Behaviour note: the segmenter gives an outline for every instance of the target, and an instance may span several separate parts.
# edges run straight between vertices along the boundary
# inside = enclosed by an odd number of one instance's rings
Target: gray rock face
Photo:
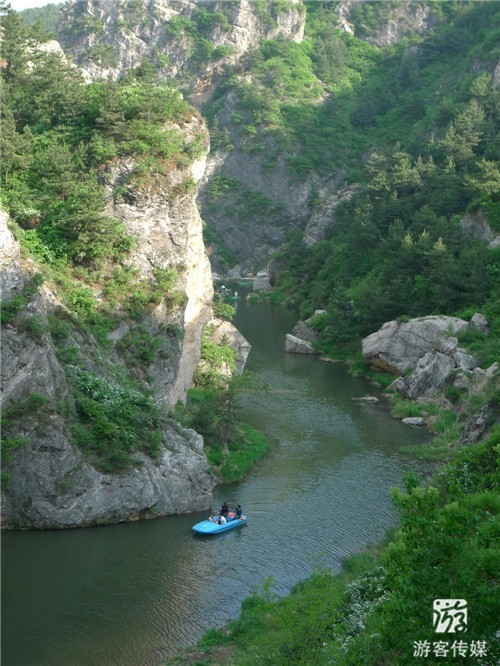
[[[469,418],[464,425],[462,429],[462,433],[460,439],[461,443],[465,445],[475,443],[485,438],[488,434],[491,427],[495,420],[493,413],[488,406],[484,406],[481,410]]]
[[[495,237],[495,236],[488,222],[486,217],[481,209],[479,209],[473,213],[468,213],[461,219],[460,224],[463,235],[467,238],[475,238],[483,241],[487,243],[491,242]]]
[[[439,352],[427,352],[418,362],[416,367],[406,378],[403,392],[408,398],[413,399],[432,396],[444,386],[448,377],[455,366],[454,361],[449,357]]]
[[[458,372],[454,378],[452,386],[462,391],[465,391],[469,389],[471,385],[471,379],[463,372]]]
[[[318,194],[322,199],[321,204],[318,208],[314,210],[307,223],[304,233],[304,241],[307,247],[311,247],[326,237],[326,233],[336,225],[335,211],[336,207],[341,203],[349,200],[361,190],[360,186],[356,185],[352,185],[336,190],[337,184],[329,181],[328,185],[323,186]],[[344,171],[336,176],[338,185],[342,182]]]
[[[314,349],[311,343],[300,339],[290,334],[286,334],[285,347],[285,352],[291,353],[306,354],[316,354],[321,353]]]
[[[363,339],[362,344],[363,361],[373,366],[389,372],[400,373],[415,367],[418,361],[426,352],[430,351],[441,336],[449,331],[456,334],[468,328],[469,323],[459,318],[443,316],[431,316],[418,318],[402,323],[395,321],[385,323],[378,331]]]
[[[407,0],[395,3],[387,3],[390,8],[386,19],[379,29],[370,32],[369,36],[361,35],[367,41],[378,46],[387,46],[396,43],[406,36],[410,36],[415,34],[424,33],[436,25],[437,19],[431,7]],[[339,17],[339,24],[342,29],[355,34],[354,25],[351,19],[351,14],[354,7],[359,4],[359,0],[340,0],[335,7],[335,11]]]
[[[14,463],[3,466],[6,471],[12,473],[11,489],[5,496],[3,503],[3,526],[47,528],[68,528],[104,522],[118,522],[135,519],[150,512],[154,515],[168,515],[206,509],[210,504],[212,491],[215,481],[209,470],[203,451],[203,439],[192,431],[175,431],[170,425],[164,429],[165,440],[155,461],[142,454],[136,454],[137,467],[124,475],[100,473],[87,462],[81,452],[70,445],[64,432],[64,426],[59,417],[54,416],[41,434],[30,438],[29,444],[17,450]]]
[[[275,20],[271,22],[264,20],[251,0],[238,0],[228,3],[219,0],[210,3],[194,0],[149,0],[136,6],[133,11],[121,0],[101,0],[98,4],[88,0],[69,0],[63,8],[60,33],[61,42],[64,48],[72,54],[78,64],[93,78],[116,79],[126,71],[141,64],[145,59],[153,57],[159,52],[168,57],[161,71],[166,81],[173,78],[187,82],[203,102],[203,95],[226,64],[236,64],[243,54],[264,40],[281,36],[300,42],[303,38],[306,15],[291,4],[276,15]],[[193,38],[174,21],[180,19],[196,27],[197,11],[201,6],[215,15],[213,23],[204,37],[216,47],[230,48],[230,55],[206,59],[203,67],[198,64],[198,75],[193,75],[190,70],[192,52],[195,46]],[[92,32],[76,31],[72,28],[77,18],[81,21],[86,19],[102,26],[101,30]],[[92,57],[92,47],[105,45],[112,48],[114,57],[104,61]]]
[[[490,330],[488,322],[486,318],[483,314],[479,313],[475,313],[470,321],[470,326],[475,328],[486,334],[489,333]]]
[[[2,526],[9,527],[59,528],[132,519],[142,515],[165,515],[208,508],[216,480],[203,453],[203,439],[194,432],[182,430],[171,422],[164,425],[158,457],[152,458],[138,452],[134,458],[137,464],[124,474],[106,474],[95,469],[81,451],[73,446],[69,429],[62,415],[65,404],[71,406],[73,399],[65,368],[60,362],[50,333],[48,316],[57,308],[65,309],[55,294],[43,285],[20,314],[20,322],[36,318],[41,328],[36,335],[17,324],[4,327],[2,333],[2,365],[3,409],[7,409],[35,392],[41,394],[46,402],[42,414],[29,414],[9,428],[6,436],[24,437],[26,443],[14,450],[12,461],[4,460],[3,470],[11,475],[10,491],[2,493]],[[163,303],[139,321],[125,321],[109,336],[113,345],[106,355],[89,334],[75,329],[71,335],[71,343],[87,369],[104,376],[109,365],[123,362],[117,344],[138,323],[159,340],[167,354],[160,354],[148,369],[149,381],[158,403],[168,406],[184,398],[200,356],[201,330],[211,315],[212,285],[210,267],[203,245],[201,220],[192,193],[176,194],[172,187],[187,177],[200,178],[204,161],[195,162],[182,172],[172,170],[162,193],[133,191],[133,204],[113,201],[113,188],[134,164],[127,158],[112,165],[108,173],[109,212],[120,218],[136,242],[128,260],[143,280],[150,278],[154,268],[183,267],[176,287],[186,295],[186,302],[175,309]],[[19,248],[6,225],[6,215],[0,216],[0,236],[4,251],[0,259],[4,297],[13,295],[24,286],[36,270],[35,265],[20,258]],[[195,117],[186,123],[186,132],[204,131],[199,120]],[[169,326],[184,333],[170,341]]]
[[[159,192],[133,190],[133,204],[123,201],[115,202],[113,192],[135,167],[134,159],[128,158],[116,162],[109,168],[107,176],[108,200],[108,212],[122,221],[129,234],[135,238],[135,245],[127,260],[128,264],[136,268],[143,279],[151,279],[155,268],[172,268],[183,267],[176,288],[184,292],[187,298],[185,306],[174,309],[163,304],[158,307],[147,320],[146,324],[153,335],[161,335],[166,327],[176,327],[183,330],[182,339],[177,339],[177,350],[172,343],[166,359],[160,354],[149,371],[154,380],[153,390],[157,399],[171,407],[179,400],[184,400],[200,357],[201,331],[212,315],[210,305],[213,293],[213,288],[210,265],[203,242],[202,221],[192,193],[172,195],[172,190],[189,176],[197,181],[201,178],[205,165],[205,158],[200,158],[186,169],[172,169]],[[207,131],[198,117],[194,114],[181,128],[170,124],[169,129],[181,130],[187,140],[201,134],[208,143]]]
[[[235,360],[236,370],[238,374],[242,374],[249,354],[251,350],[251,345],[232,323],[218,319],[214,319],[209,324],[214,327],[212,338],[216,343],[220,343],[225,336],[227,338],[231,347],[235,353]]]
[[[0,256],[0,294],[2,299],[6,299],[11,297],[15,291],[19,291],[23,288],[27,278],[26,269],[22,267],[19,246],[8,227],[8,215],[4,211],[0,209],[0,245],[1,249]]]
[[[292,330],[292,335],[300,339],[308,342],[312,344],[317,342],[317,336],[315,332],[308,326],[306,322],[302,321],[298,321]]]
[[[458,341],[456,337],[450,336],[442,336],[437,339],[434,344],[434,348],[435,350],[447,355],[452,355],[457,349],[458,345]]]
[[[405,381],[403,377],[397,377],[386,389],[387,392],[391,392],[393,391],[400,392],[404,389]]]
[[[472,356],[466,353],[466,351],[462,349],[458,349],[452,356],[456,366],[462,370],[469,371],[474,369],[477,365],[476,359]]]

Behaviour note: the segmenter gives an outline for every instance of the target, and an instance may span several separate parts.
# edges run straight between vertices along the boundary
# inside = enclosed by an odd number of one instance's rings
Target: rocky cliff
[[[261,4],[247,0],[205,2],[198,0],[149,0],[145,2],[125,2],[121,0],[106,0],[96,3],[91,0],[70,0],[63,7],[59,37],[65,50],[71,53],[78,65],[93,78],[117,78],[132,68],[140,66],[146,61],[153,62],[159,67],[160,74],[165,80],[174,78],[187,84],[195,98],[199,95],[206,97],[207,90],[228,65],[233,65],[250,49],[264,40],[281,36],[301,42],[304,31],[304,15],[302,3],[297,0],[276,4],[269,13]]]
[[[2,247],[2,296],[4,307],[2,338],[3,466],[3,527],[63,528],[199,510],[209,506],[215,480],[203,452],[203,439],[193,431],[186,430],[166,417],[165,409],[184,397],[199,359],[201,330],[211,316],[212,285],[210,268],[203,244],[201,220],[195,202],[196,182],[204,171],[204,156],[186,166],[171,168],[167,174],[140,188],[129,178],[135,167],[133,158],[120,159],[107,166],[102,178],[107,182],[108,211],[120,219],[135,243],[120,270],[134,272],[136,284],[154,282],[155,271],[170,270],[177,275],[174,300],[166,298],[134,318],[122,307],[115,313],[116,329],[107,334],[107,340],[96,340],[91,329],[84,327],[59,294],[57,285],[50,277],[41,284],[36,263],[24,257],[7,224],[7,215],[0,215]],[[121,427],[121,437],[131,438],[125,454],[111,451],[104,464],[96,448],[101,440],[112,440],[114,429]],[[206,146],[208,141],[199,117],[195,114],[185,120],[182,130],[188,138],[202,134]],[[131,345],[139,338],[143,343],[138,352],[155,351],[139,363],[131,362]],[[135,431],[130,432],[118,422],[131,424],[133,416]],[[89,427],[93,427],[96,443],[89,445]],[[99,300],[104,299],[104,292],[92,294]]]
[[[345,169],[337,167],[322,177],[309,168],[298,177],[290,173],[289,159],[297,158],[292,145],[284,151],[274,120],[256,121],[256,116],[267,114],[257,101],[256,114],[248,112],[244,89],[247,84],[258,89],[252,58],[268,40],[300,43],[304,40],[307,9],[301,0],[263,3],[246,0],[204,2],[200,0],[149,0],[143,3],[108,0],[101,2],[70,0],[63,8],[59,40],[89,78],[119,78],[132,68],[140,68],[143,76],[154,74],[165,81],[173,79],[187,90],[190,100],[210,117],[213,143],[199,197],[199,203],[206,226],[212,264],[217,274],[245,272],[261,268],[293,231],[302,230],[308,247],[322,240],[336,223],[334,210],[338,203],[351,199],[358,187],[345,184]],[[329,18],[332,27],[351,33],[378,46],[388,46],[404,38],[430,30],[437,23],[436,12],[431,3],[400,2],[368,4],[355,0],[344,0],[332,6]],[[318,79],[307,83],[319,92],[311,104],[321,106],[328,98],[324,83]],[[270,57],[264,78],[280,77]],[[261,92],[265,96],[275,96],[272,87]]]
[[[372,2],[364,11],[363,0],[341,0],[336,4],[335,11],[338,17],[339,27],[348,32],[375,45],[384,47],[394,44],[405,38],[429,31],[439,22],[437,13],[431,3],[419,2],[411,0],[404,0],[400,2],[379,3],[374,7]]]
[[[149,187],[138,187],[130,183],[137,165],[131,157],[113,163],[104,174],[108,196],[108,212],[120,220],[134,240],[133,249],[125,264],[136,269],[141,280],[152,280],[156,268],[170,268],[177,271],[179,276],[175,288],[185,294],[185,306],[174,311],[164,301],[145,320],[148,330],[155,336],[176,330],[183,334],[171,341],[170,349],[159,355],[149,370],[153,378],[152,385],[156,399],[171,407],[179,400],[184,400],[200,357],[201,330],[211,317],[211,303],[213,290],[210,266],[203,242],[202,222],[195,200],[196,185],[204,173],[208,138],[203,121],[194,113],[183,122],[182,128],[171,124],[168,129],[179,131],[190,141],[201,138],[205,147],[202,155],[186,167],[171,167],[167,174],[157,175]],[[115,347],[130,331],[129,324],[123,323],[111,336]],[[120,197],[114,196],[120,187],[123,193]]]
[[[265,41],[278,38],[299,42],[303,39],[305,24],[305,8],[299,0],[264,4],[247,0],[206,2],[185,0],[158,0],[145,3],[125,3],[120,0],[108,0],[98,3],[71,0],[63,8],[59,40],[89,78],[118,78],[132,68],[149,66],[161,80],[174,80],[189,90],[190,101],[199,106],[211,98],[218,83],[223,83],[236,70],[240,69],[245,55]],[[251,158],[246,149],[229,151],[214,151],[210,158],[199,201],[204,221],[222,240],[222,244],[244,268],[250,269],[267,259],[274,250],[282,244],[290,226],[303,223],[304,211],[314,183],[292,185],[289,181],[285,162],[279,163],[271,174],[263,169],[261,157]],[[231,200],[214,204],[210,192],[213,179],[228,174],[235,177],[239,187],[232,187],[240,201],[236,208],[244,208],[250,198],[256,197],[261,204],[242,223],[237,210],[231,210]],[[223,131],[239,133],[232,125],[233,96],[228,94],[224,110],[217,121]],[[215,254],[213,259],[217,272],[229,268],[225,262],[217,263]]]

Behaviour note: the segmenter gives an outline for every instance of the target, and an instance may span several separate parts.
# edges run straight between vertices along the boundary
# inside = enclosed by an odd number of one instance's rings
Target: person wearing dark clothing
[[[237,507],[234,512],[235,514],[236,519],[240,519],[242,516],[242,510],[241,505],[238,504]]]
[[[226,517],[226,519],[229,512],[229,509],[227,504],[228,503],[224,501],[221,507],[220,511],[220,515]]]

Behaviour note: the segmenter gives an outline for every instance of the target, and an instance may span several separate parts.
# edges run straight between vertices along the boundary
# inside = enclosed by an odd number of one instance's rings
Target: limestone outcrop
[[[438,15],[433,10],[432,6],[406,0],[396,3],[386,3],[385,20],[380,22],[380,27],[372,30],[368,36],[362,32],[356,31],[355,24],[351,15],[358,4],[360,0],[340,0],[335,7],[335,12],[338,16],[339,27],[344,30],[370,42],[375,45],[384,47],[395,43],[408,36],[429,31],[438,23]]]
[[[489,330],[488,322],[482,313],[475,313],[470,322],[455,318],[435,316],[413,319],[405,323],[389,322],[383,325],[379,331],[363,339],[363,356],[365,361],[375,367],[391,372],[405,369],[407,374],[396,379],[387,387],[387,391],[401,394],[410,399],[417,400],[427,400],[435,398],[447,385],[461,391],[472,391],[478,394],[496,371],[496,364],[485,370],[479,367],[477,361],[465,348],[459,347],[457,337],[450,335],[451,331],[459,332],[472,328],[477,328],[487,334]]]
[[[304,36],[305,17],[299,2],[294,0],[265,18],[252,0],[236,0],[230,3],[219,0],[209,3],[197,0],[151,0],[131,5],[120,0],[106,0],[96,3],[91,0],[69,0],[64,6],[61,17],[60,38],[63,48],[70,53],[81,68],[93,78],[116,79],[127,70],[139,66],[144,60],[156,58],[159,52],[162,56],[161,75],[167,80],[175,79],[189,86],[193,93],[193,100],[203,101],[206,92],[228,64],[234,65],[250,49],[264,40],[280,36],[300,42]],[[210,55],[200,51],[203,47],[196,38],[197,34],[214,47]]]
[[[336,207],[340,204],[349,200],[362,189],[357,185],[350,185],[337,190],[336,186],[332,181],[322,186],[317,195],[322,198],[322,203],[312,214],[308,220],[304,232],[304,242],[307,247],[311,247],[320,241],[325,239],[327,232],[333,228],[336,224]],[[343,171],[336,177],[339,185],[342,181]]]
[[[450,374],[455,367],[453,359],[439,351],[428,352],[418,360],[416,367],[407,377],[402,391],[408,398],[413,399],[425,396],[430,396],[435,394],[443,388]]]
[[[107,473],[88,455],[74,445],[72,431],[76,412],[72,378],[76,363],[114,387],[113,368],[124,365],[123,343],[128,333],[143,329],[159,346],[159,352],[144,373],[135,374],[158,404],[167,407],[184,398],[200,356],[201,330],[211,317],[212,281],[210,267],[203,244],[201,220],[195,202],[195,191],[179,187],[188,177],[199,178],[203,170],[203,159],[180,170],[171,170],[168,180],[155,192],[129,187],[124,200],[114,196],[115,189],[134,167],[132,158],[128,158],[109,165],[106,181],[109,199],[108,212],[119,218],[136,243],[125,261],[143,282],[151,279],[155,269],[174,268],[179,276],[176,288],[182,297],[175,306],[163,302],[135,320],[123,312],[117,329],[109,334],[109,348],[99,345],[88,330],[81,328],[52,286],[33,282],[38,267],[33,262],[22,258],[19,247],[7,225],[7,215],[0,214],[2,296],[7,302],[31,289],[29,298],[13,318],[2,327],[2,403],[4,418],[3,437],[15,444],[4,458],[2,469],[8,479],[2,490],[2,527],[64,528],[200,510],[210,506],[212,490],[216,482],[203,451],[203,438],[165,418],[162,422],[157,452],[153,458],[138,450],[128,466],[119,473]],[[185,132],[204,133],[201,120],[195,115],[186,121]],[[55,336],[54,321],[62,322],[68,330],[63,344]]]
[[[209,325],[213,327],[212,338],[218,345],[225,339],[233,350],[235,354],[235,364],[237,374],[242,374],[249,354],[251,350],[251,345],[236,327],[230,322],[216,318],[211,321]]]
[[[175,429],[173,424],[164,427],[164,442],[155,461],[142,453],[136,454],[136,466],[126,474],[104,474],[95,469],[85,458],[83,453],[71,445],[65,431],[63,419],[56,414],[51,414],[43,429],[37,432],[34,427],[26,432],[28,443],[18,449],[13,463],[3,465],[4,471],[12,475],[9,492],[4,493],[2,512],[2,527],[51,529],[78,527],[95,524],[120,522],[150,516],[175,514],[206,509],[210,504],[215,479],[210,472],[203,451],[203,439],[193,431]]]
[[[0,254],[0,281],[1,299],[7,299],[17,291],[21,291],[27,278],[27,274],[21,264],[21,258],[19,245],[15,240],[13,235],[8,227],[8,214],[4,211],[0,209],[0,246],[2,250]]]
[[[313,316],[306,320],[299,320],[292,330],[291,334],[286,334],[285,347],[285,351],[291,353],[322,354],[315,346],[318,342],[318,336],[313,327],[315,317],[326,314],[326,310],[316,310]]]
[[[493,249],[500,245],[500,236],[491,227],[486,216],[481,208],[471,213],[466,213],[462,218],[460,222],[462,232],[465,239],[478,239],[487,244],[489,248]]]
[[[362,352],[365,363],[382,370],[399,374],[415,367],[419,359],[426,353],[432,350],[435,343],[444,334],[455,335],[468,328],[469,323],[456,317],[438,316],[430,316],[412,319],[406,322],[391,321],[386,323],[376,332],[368,336],[362,340]]]
[[[308,342],[312,344],[316,343],[318,341],[318,337],[314,330],[308,326],[307,321],[298,321],[294,328],[292,330],[292,335],[300,339]]]
[[[168,176],[158,180],[154,189],[128,187],[125,197],[117,200],[113,193],[129,179],[135,168],[134,160],[130,158],[119,160],[111,166],[106,174],[109,213],[120,220],[134,240],[134,247],[125,264],[138,269],[141,279],[151,279],[156,268],[172,268],[180,274],[175,288],[184,291],[186,299],[185,306],[172,310],[163,303],[153,311],[145,323],[154,335],[174,330],[182,331],[182,336],[170,335],[169,348],[160,354],[150,369],[156,399],[170,406],[184,399],[200,357],[201,332],[212,316],[211,307],[213,288],[210,265],[203,242],[202,222],[195,200],[195,192],[183,190],[182,184],[189,178],[197,183],[204,171],[206,156],[202,156],[186,168],[170,169]],[[181,131],[189,140],[202,135],[208,151],[208,137],[202,121],[196,113],[189,117],[181,128],[171,124],[168,128]],[[117,343],[128,331],[123,326],[112,337]]]

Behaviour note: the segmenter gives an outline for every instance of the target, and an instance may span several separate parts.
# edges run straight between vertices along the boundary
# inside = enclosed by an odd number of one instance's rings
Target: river
[[[241,601],[271,577],[277,594],[285,594],[316,567],[326,565],[338,572],[344,558],[381,539],[398,518],[390,502],[390,487],[400,483],[406,469],[426,470],[425,466],[399,453],[401,444],[425,442],[427,434],[390,418],[385,401],[375,405],[354,402],[353,397],[379,393],[364,380],[350,377],[344,365],[323,363],[316,357],[283,354],[284,334],[292,329],[297,316],[276,305],[239,303],[235,323],[253,346],[247,366],[269,390],[247,398],[244,409],[246,421],[266,432],[274,442],[271,452],[253,468],[244,481],[215,491],[213,505],[242,503],[249,525],[211,539],[192,534],[191,526],[207,515],[198,513],[143,522],[66,531],[3,532],[2,541],[2,666],[154,666],[178,649],[196,641],[209,627],[222,625],[238,616]]]

